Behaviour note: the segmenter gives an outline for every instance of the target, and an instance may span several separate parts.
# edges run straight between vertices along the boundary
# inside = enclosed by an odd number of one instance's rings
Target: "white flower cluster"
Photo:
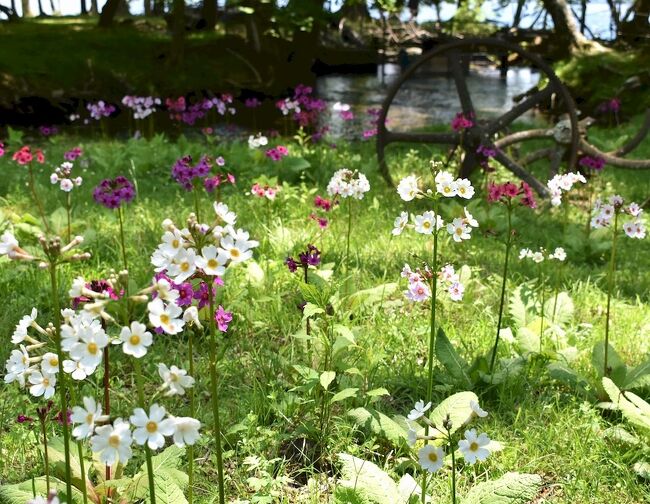
[[[370,184],[367,178],[364,174],[357,171],[353,171],[348,169],[340,169],[334,173],[327,186],[327,191],[330,196],[334,196],[338,195],[343,198],[352,197],[361,200],[366,192],[370,191]]]
[[[580,172],[576,173],[570,172],[571,173],[560,174],[556,174],[552,179],[548,181],[547,186],[549,188],[551,195],[551,204],[554,206],[560,206],[562,199],[562,191],[566,192],[570,191],[575,183],[580,182],[584,184],[587,182],[584,176]]]
[[[545,257],[545,249],[541,248],[538,251],[534,252],[530,249],[526,248],[520,250],[519,257],[520,260],[526,259],[530,259],[537,263],[542,263],[545,259],[552,260],[556,260],[561,262],[565,261],[567,256],[565,250],[561,247],[557,247],[552,253]]]
[[[126,107],[133,110],[133,118],[136,120],[140,120],[144,119],[156,111],[156,107],[161,105],[161,98],[149,96],[145,97],[125,95],[122,100],[121,103]]]
[[[445,227],[445,223],[440,215],[436,215],[433,211],[427,211],[420,215],[412,215],[413,224],[409,225],[409,213],[403,212],[395,219],[392,234],[396,236],[400,235],[406,227],[413,227],[416,233],[431,235],[434,231],[434,226],[439,230]],[[454,241],[459,242],[470,239],[472,228],[478,227],[479,225],[467,208],[464,208],[464,216],[453,219],[451,223],[446,224],[446,231],[451,235]]]
[[[436,192],[445,197],[453,197],[457,196],[466,199],[471,199],[476,192],[468,179],[460,178],[454,179],[453,175],[446,171],[440,171],[435,175]],[[403,201],[410,201],[416,198],[424,197],[425,193],[419,188],[419,178],[414,175],[410,175],[401,180],[397,187],[397,191]]]
[[[50,182],[53,184],[59,184],[62,191],[66,192],[70,192],[75,186],[79,187],[83,181],[82,177],[71,178],[73,163],[66,161],[56,168],[54,172],[50,176]]]
[[[256,149],[260,147],[266,146],[268,143],[268,139],[260,133],[259,132],[256,136],[250,135],[248,139],[248,145],[250,149]]]
[[[164,407],[155,404],[151,405],[148,414],[143,408],[136,408],[128,421],[118,417],[112,424],[108,423],[109,417],[102,415],[102,407],[92,397],[83,397],[83,407],[77,406],[73,407],[71,418],[72,423],[76,425],[73,430],[73,436],[78,440],[90,438],[91,450],[98,454],[99,461],[109,466],[113,466],[119,463],[125,466],[132,456],[132,445],[134,441],[138,445],[142,446],[146,444],[151,450],[157,450],[165,446],[165,437],[172,437],[175,444],[180,447],[195,444],[200,437],[199,430],[201,426],[199,421],[190,417],[175,417],[168,415]]]
[[[421,420],[433,430],[432,435],[428,436],[421,435],[411,424],[407,436],[409,445],[414,446],[419,439],[426,442],[418,451],[418,460],[421,467],[431,473],[435,473],[443,467],[446,454],[443,448],[427,442],[435,439],[446,439],[450,443],[447,433],[438,426],[433,425],[425,414],[431,407],[431,402],[426,404],[422,401],[418,401],[407,417],[410,423]],[[477,434],[475,429],[465,430],[464,439],[458,440],[458,448],[465,461],[471,465],[479,461],[485,461],[491,453],[489,446],[491,441],[486,433]],[[475,418],[483,418],[488,415],[475,400],[470,401],[471,415],[465,424],[469,423]],[[419,428],[418,424],[414,425]]]
[[[164,233],[160,244],[151,257],[156,272],[167,276],[156,280],[151,290],[157,292],[157,297],[148,304],[149,320],[154,327],[161,328],[166,334],[178,334],[187,321],[192,321],[198,324],[198,314],[189,307],[181,319],[183,311],[176,302],[179,298],[179,285],[195,277],[203,278],[221,278],[229,266],[247,261],[252,257],[254,248],[260,244],[256,241],[250,239],[250,234],[242,229],[235,229],[237,215],[230,210],[226,204],[214,202],[214,208],[219,224],[213,226],[192,222],[192,229],[184,228],[179,230],[169,218],[163,222]],[[209,288],[213,288],[211,279]]]
[[[407,278],[409,284],[407,289],[404,293],[405,297],[411,301],[418,302],[425,301],[431,297],[431,290],[426,280],[432,276],[427,266],[424,272],[418,271],[413,271],[409,265],[405,264],[401,274],[402,278]],[[448,292],[449,296],[452,301],[462,301],[465,288],[461,282],[459,276],[452,265],[448,264],[442,268],[438,274],[438,278],[441,283],[443,288]]]
[[[5,255],[12,260],[34,260],[35,258],[30,254],[21,248],[13,233],[6,231],[0,236],[0,257]]]
[[[640,239],[644,239],[646,235],[646,228],[643,222],[642,217],[643,209],[636,203],[632,202],[628,206],[624,206],[623,198],[617,194],[609,198],[608,203],[604,203],[600,200],[597,201],[594,207],[595,212],[591,221],[591,227],[596,229],[610,226],[612,220],[617,213],[622,213],[627,214],[632,218],[623,224],[623,228],[626,235],[631,238]]]

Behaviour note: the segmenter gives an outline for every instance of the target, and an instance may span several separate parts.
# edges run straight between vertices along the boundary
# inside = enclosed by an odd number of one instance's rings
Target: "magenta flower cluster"
[[[83,150],[79,147],[75,147],[70,150],[64,153],[64,158],[66,161],[73,162],[77,159],[83,155]]]
[[[313,126],[317,124],[318,118],[320,113],[325,110],[326,106],[325,101],[312,97],[313,88],[302,84],[298,84],[295,89],[292,97],[276,102],[276,107],[285,115],[292,114],[292,118],[302,127]]]
[[[284,146],[280,145],[266,151],[265,154],[266,156],[274,161],[280,161],[284,157],[288,156],[288,149]]]
[[[194,180],[201,178],[201,179],[205,179],[209,174],[212,166],[209,158],[205,155],[200,158],[199,162],[193,165],[191,156],[187,155],[177,160],[173,165],[171,173],[175,181],[188,191],[193,189]]]
[[[300,253],[297,260],[291,256],[286,258],[285,263],[289,270],[292,273],[297,271],[299,267],[306,270],[310,266],[318,266],[321,262],[321,252],[314,245],[308,244],[306,250]]]
[[[96,202],[110,209],[114,209],[119,208],[123,204],[131,202],[135,196],[135,189],[132,183],[124,176],[119,176],[114,179],[104,179],[93,191],[93,197]]]
[[[454,131],[460,131],[474,127],[473,117],[469,115],[466,115],[459,111],[451,122],[451,126]]]
[[[107,103],[102,100],[95,103],[88,103],[86,107],[90,114],[91,118],[96,120],[100,120],[104,117],[108,117],[112,115],[116,110],[115,106]]]
[[[511,182],[507,182],[503,184],[490,183],[488,187],[488,203],[500,202],[504,202],[509,204],[513,202],[518,198],[521,205],[531,208],[536,208],[536,203],[532,189],[527,183],[522,181],[519,186]]]
[[[590,169],[596,171],[602,171],[606,163],[605,160],[599,157],[591,156],[582,156],[578,162],[579,165],[585,168]]]

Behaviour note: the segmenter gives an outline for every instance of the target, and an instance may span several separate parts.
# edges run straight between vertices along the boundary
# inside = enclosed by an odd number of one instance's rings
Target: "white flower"
[[[532,260],[536,263],[540,263],[544,261],[544,256],[542,250],[535,252],[530,256]]]
[[[401,212],[399,216],[395,219],[394,224],[394,228],[391,235],[396,236],[400,235],[405,228],[408,223],[408,212]]]
[[[344,111],[349,111],[350,109],[350,105],[345,103],[340,102],[336,101],[332,106],[332,110],[339,112]]]
[[[567,256],[565,250],[561,247],[557,247],[554,251],[549,257],[549,259],[554,259],[562,262],[565,261]]]
[[[194,249],[184,249],[178,253],[170,265],[167,272],[169,276],[177,283],[182,283],[194,274],[196,270],[196,254]]]
[[[420,215],[416,215],[414,219],[415,225],[415,232],[423,234],[432,234],[434,230],[434,226],[437,224],[439,230],[441,226],[442,220],[439,215],[438,217],[433,211],[427,211]]]
[[[219,202],[215,202],[213,206],[216,214],[222,221],[229,225],[234,225],[236,221],[237,217],[235,213],[229,210],[228,206],[226,204]]]
[[[133,438],[137,444],[142,445],[146,443],[151,450],[156,450],[163,447],[165,443],[164,436],[168,436],[174,434],[174,423],[172,419],[164,419],[167,411],[156,403],[150,406],[149,415],[141,408],[136,408],[130,418],[130,422],[136,427],[133,433]]]
[[[609,203],[614,206],[621,206],[623,203],[623,198],[619,195],[612,195],[609,199]]]
[[[638,217],[643,211],[641,207],[637,204],[637,203],[633,202],[627,207],[627,213],[634,217]]]
[[[200,328],[203,328],[199,317],[198,310],[196,306],[189,306],[185,311],[183,315],[183,321],[190,325],[194,325]]]
[[[411,427],[409,425],[409,429],[407,435],[407,441],[409,445],[410,446],[414,446],[416,443],[418,438],[417,435],[417,431]]]
[[[123,327],[120,334],[120,339],[122,342],[122,348],[125,354],[133,356],[137,358],[141,358],[147,353],[147,349],[153,342],[152,334],[146,330],[146,326],[139,322],[133,321],[129,327]]]
[[[24,341],[28,334],[27,332],[28,328],[33,327],[35,320],[37,317],[37,309],[33,307],[30,315],[25,315],[19,322],[16,327],[11,340],[13,344],[19,344]]]
[[[466,199],[470,199],[474,196],[475,191],[471,183],[468,179],[464,179],[459,178],[455,182],[457,194],[460,197]]]
[[[6,384],[12,383],[13,381],[17,381],[21,387],[25,387],[25,383],[30,371],[30,357],[26,348],[24,345],[20,345],[20,349],[15,349],[11,351],[9,359],[5,362],[5,368],[7,372],[5,375],[4,380]]]
[[[84,407],[74,406],[72,410],[71,420],[73,424],[79,424],[72,431],[73,436],[78,440],[84,439],[89,437],[93,434],[95,427],[95,422],[101,417],[102,409],[101,405],[97,403],[93,397],[83,397],[83,403]]]
[[[168,231],[163,234],[162,238],[162,242],[159,246],[159,249],[165,254],[171,258],[175,257],[183,248],[185,241],[183,237],[178,229],[174,229],[173,231]]]
[[[486,448],[489,444],[490,440],[487,434],[483,433],[477,436],[476,429],[471,429],[466,431],[463,439],[459,441],[459,448],[466,461],[471,465],[475,464],[477,460],[481,461],[485,461],[491,452]]]
[[[109,340],[107,335],[103,330],[97,331],[90,327],[81,327],[78,333],[80,341],[71,346],[70,353],[71,359],[81,362],[82,366],[94,368],[98,366],[101,361],[103,354],[103,350],[108,344]]]
[[[530,249],[526,248],[522,249],[521,248],[519,255],[519,259],[521,260],[525,258],[528,258],[532,256],[532,252]]]
[[[366,176],[361,173],[347,169],[342,169],[335,172],[329,182],[327,188],[328,195],[339,195],[344,198],[351,197],[358,199],[362,199],[365,193],[370,190],[370,185]]]
[[[459,282],[459,275],[455,271],[453,265],[448,264],[441,268],[439,278],[440,276],[441,281],[450,283]]]
[[[0,256],[10,254],[14,251],[19,248],[19,244],[12,233],[6,230],[0,237]]]
[[[418,459],[422,468],[431,473],[435,473],[442,468],[444,461],[445,454],[442,448],[431,444],[428,444],[418,450]]]
[[[464,221],[469,225],[476,228],[480,226],[478,222],[467,209],[468,208],[464,207]]]
[[[418,186],[418,178],[414,175],[409,175],[400,181],[397,187],[397,191],[402,200],[406,201],[410,201],[416,198],[421,192]]]
[[[644,224],[639,220],[634,221],[630,221],[624,224],[623,228],[626,235],[631,238],[641,239],[645,238],[646,234],[646,230]]]
[[[104,464],[111,466],[120,463],[125,466],[132,455],[131,445],[133,441],[131,435],[129,423],[119,418],[111,425],[106,425],[100,426],[95,429],[95,434],[90,441],[92,451],[99,454],[99,460]]]
[[[39,371],[32,371],[29,376],[29,382],[31,385],[29,390],[32,395],[36,397],[43,396],[44,399],[49,399],[55,394],[56,375],[52,374],[44,373],[43,374]]]
[[[457,193],[457,184],[450,172],[442,171],[435,176],[436,189],[438,193],[446,197],[454,197]]]
[[[41,365],[41,371],[45,374],[55,374],[59,372],[59,362],[57,354],[51,352],[47,352],[42,356]]]
[[[63,363],[64,372],[71,375],[73,379],[80,381],[83,380],[94,372],[96,368],[83,366],[80,362],[72,360],[64,360]]]
[[[488,412],[482,409],[477,401],[471,400],[470,403],[470,407],[473,413],[477,416],[481,418],[488,416]]]
[[[252,257],[253,252],[250,248],[257,246],[258,242],[250,240],[235,239],[234,237],[229,235],[222,239],[218,251],[222,257],[220,260],[228,259],[233,263],[240,263],[246,261]]]
[[[60,189],[65,192],[69,192],[74,188],[74,184],[71,179],[65,178],[60,181]]]
[[[185,323],[183,320],[178,319],[183,310],[174,303],[170,303],[165,305],[161,299],[157,298],[147,304],[149,315],[149,319],[152,326],[162,328],[164,332],[171,335],[179,333],[182,329]]]
[[[198,420],[190,417],[175,417],[173,420],[174,427],[173,440],[177,447],[182,447],[188,445],[194,445],[200,436],[199,431],[201,424]]]
[[[462,218],[455,218],[451,223],[447,225],[447,230],[453,237],[454,241],[458,242],[472,238],[470,234],[471,230]]]
[[[464,285],[459,282],[454,282],[449,286],[448,290],[451,300],[456,301],[460,301],[463,299],[464,289],[465,291]]]
[[[210,246],[203,247],[201,251],[202,255],[196,257],[196,265],[203,270],[205,274],[213,276],[223,276],[225,273],[225,269],[224,265],[226,262],[226,256],[218,253],[218,249],[213,245],[208,245]]]
[[[159,280],[154,279],[154,283],[153,287],[159,298],[166,302],[175,302],[179,297],[179,293],[168,280],[164,278],[157,279]]]
[[[613,216],[615,212],[615,209],[613,205],[609,204],[603,204],[600,208],[600,213],[599,217],[605,220],[609,221]]]
[[[427,411],[431,408],[431,402],[429,402],[425,405],[424,401],[421,400],[416,402],[414,407],[407,416],[408,420],[414,421],[422,417],[425,413]]]
[[[409,277],[409,284],[408,288],[404,293],[405,297],[410,300],[415,302],[419,302],[424,301],[430,297],[431,293],[429,288],[426,284],[419,280],[412,280]]]
[[[179,368],[173,365],[169,369],[165,364],[161,363],[158,366],[158,372],[163,382],[163,386],[169,389],[166,395],[185,395],[185,389],[193,387],[195,381],[193,377],[187,375],[187,371]]]

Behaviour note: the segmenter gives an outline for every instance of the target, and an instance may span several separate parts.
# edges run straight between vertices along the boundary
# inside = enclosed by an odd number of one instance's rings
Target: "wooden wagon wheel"
[[[388,144],[398,142],[446,145],[452,147],[462,145],[465,153],[459,174],[467,178],[478,165],[476,149],[481,145],[497,147],[496,160],[518,177],[528,183],[541,195],[547,195],[546,186],[525,169],[521,164],[503,151],[502,147],[530,139],[550,139],[556,144],[554,164],[558,164],[565,157],[572,168],[576,161],[579,139],[578,116],[575,105],[568,91],[551,68],[539,57],[514,44],[496,38],[470,38],[447,43],[426,53],[413,63],[389,89],[379,116],[376,146],[380,172],[389,184],[393,184],[385,159],[385,149]],[[421,66],[439,56],[447,56],[449,73],[455,84],[463,114],[473,118],[474,126],[464,131],[462,135],[458,132],[413,133],[390,131],[386,126],[386,121],[391,104],[401,87]],[[495,54],[514,53],[529,61],[547,77],[547,84],[543,89],[537,90],[502,115],[493,119],[477,117],[468,88],[462,65],[462,55],[486,50]],[[508,126],[520,116],[552,97],[559,98],[562,102],[568,118],[554,128],[541,130],[532,130],[532,135],[523,135],[518,132],[495,141],[497,135],[507,133]]]

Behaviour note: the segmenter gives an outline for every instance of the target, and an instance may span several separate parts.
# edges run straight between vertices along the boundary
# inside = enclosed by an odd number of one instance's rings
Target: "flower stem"
[[[81,475],[81,487],[83,498],[83,503],[87,504],[88,500],[87,491],[87,477],[85,469],[85,463],[84,458],[83,445],[82,441],[77,441],[77,445],[79,460]],[[74,387],[70,387],[70,397],[73,404],[77,404],[76,400]],[[67,422],[67,415],[66,420]]]
[[[345,270],[347,274],[349,267],[349,261],[350,241],[352,222],[352,202],[350,197],[348,197],[348,215],[347,232],[346,243],[345,266]]]
[[[49,459],[47,436],[45,421],[45,415],[39,415],[39,419],[43,438],[44,456],[44,467],[45,473],[47,494],[48,493],[49,495],[50,489]]]
[[[608,292],[607,299],[606,320],[605,337],[604,360],[604,367],[603,376],[609,376],[608,358],[609,340],[611,296],[615,286],[616,262],[616,251],[618,228],[618,211],[615,210],[611,257],[610,258],[610,265],[608,277]]]
[[[156,504],[156,498],[154,482],[154,476],[151,449],[145,444],[144,446],[145,450],[150,499],[150,504]],[[136,358],[134,361],[134,368],[137,388],[139,404],[142,409],[146,409],[146,403],[145,398],[142,372],[142,368],[139,360]]]
[[[56,262],[51,258],[49,265],[52,307],[54,319],[54,328],[53,332],[56,346],[59,371],[58,374],[59,381],[60,409],[64,420],[67,420],[68,405],[67,396],[67,382],[63,367],[64,354],[61,345],[61,340],[60,331],[61,321],[60,304],[58,294],[58,283]],[[72,499],[72,478],[71,474],[70,441],[69,425],[67,421],[63,421],[64,450],[66,494],[68,499]]]
[[[48,234],[51,232],[42,204],[37,194],[35,186],[35,180],[31,163],[30,163],[28,168],[29,176],[29,184],[32,196],[39,212],[44,225],[45,229]]]
[[[198,187],[195,185],[192,192],[193,194],[194,203],[195,211],[197,222],[200,222],[200,209],[198,191]]]
[[[128,271],[128,266],[126,250],[123,221],[123,210],[121,206],[118,209],[118,216],[120,232],[120,237],[122,253],[123,265],[124,269]]]
[[[451,453],[452,461],[452,504],[456,504],[457,499],[456,498],[456,466],[455,451],[452,444],[451,433],[448,429],[449,444]]]
[[[103,358],[104,362],[103,387],[104,388],[103,395],[103,404],[104,414],[110,416],[110,366],[109,351],[110,345],[104,348],[104,354]],[[111,479],[111,466],[106,463],[105,470],[105,480],[107,481]],[[101,322],[105,330],[105,323],[103,318]]]
[[[219,400],[217,382],[218,378],[217,371],[216,327],[215,318],[215,304],[213,287],[211,284],[208,289],[210,316],[209,364],[211,383],[211,396],[213,413],[214,429],[214,439],[216,447],[218,478],[219,504],[225,504],[224,474],[223,469],[223,458],[221,440],[221,432],[219,412]]]
[[[544,321],[544,315],[545,317],[544,308],[545,301],[544,278],[544,274],[543,269],[540,262],[539,268],[540,290],[541,301],[540,306],[540,319],[541,317],[540,326],[540,354],[542,354],[543,348]]]
[[[66,196],[66,201],[67,223],[67,242],[70,243],[71,239],[71,194],[68,192]]]
[[[493,373],[500,337],[500,333],[503,315],[503,311],[505,299],[506,284],[509,259],[512,242],[512,208],[509,203],[507,207],[508,227],[508,231],[506,245],[505,257],[503,274],[501,290],[499,311],[495,341],[492,353],[489,372],[491,376]]]
[[[193,445],[189,445],[187,449],[188,467],[188,503],[193,504],[193,493],[194,471],[194,449]],[[190,330],[188,334],[189,371],[190,376],[194,377],[193,339],[194,331]],[[193,419],[195,416],[194,390],[192,386],[189,391],[190,415]]]

